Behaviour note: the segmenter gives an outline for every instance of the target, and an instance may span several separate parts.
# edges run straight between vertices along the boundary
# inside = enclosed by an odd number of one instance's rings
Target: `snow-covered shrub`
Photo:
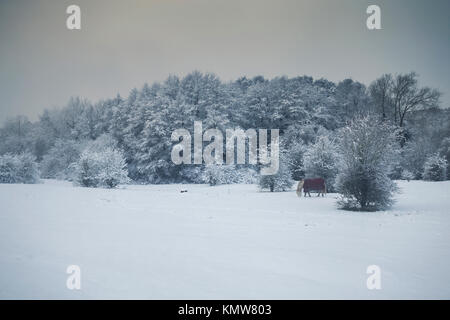
[[[43,178],[49,178],[66,179],[70,180],[73,173],[71,165],[77,162],[80,157],[82,146],[80,143],[72,140],[57,140],[55,144],[43,158],[41,165],[41,174]]]
[[[203,171],[203,178],[204,182],[212,186],[216,185],[227,184],[235,183],[236,178],[235,175],[235,165],[225,165],[209,164],[211,165],[206,165]]]
[[[252,169],[247,167],[243,167],[239,168],[235,165],[222,165],[213,164],[209,165],[206,165],[202,173],[202,178],[204,183],[207,183],[212,186],[215,185],[240,183],[247,184],[256,182],[256,171]]]
[[[204,178],[204,176],[201,165],[196,166],[192,165],[180,165],[181,169],[179,170],[178,175],[180,177],[180,181],[178,182],[187,183],[205,183]]]
[[[446,180],[447,174],[447,163],[446,159],[440,156],[436,153],[428,157],[424,165],[423,176],[423,180],[434,181],[441,181]]]
[[[35,157],[29,153],[24,153],[19,155],[6,154],[0,157],[0,183],[24,183],[31,184],[39,182],[39,172],[38,167],[35,161]]]
[[[35,160],[35,156],[30,153],[24,153],[17,156],[20,163],[17,174],[19,182],[22,183],[33,184],[39,182],[39,178],[40,174],[38,168],[38,166]]]
[[[0,183],[15,183],[17,179],[16,178],[16,169],[19,165],[18,161],[16,157],[10,154],[6,154],[2,156],[0,156]]]
[[[289,169],[286,155],[280,154],[279,168],[277,173],[273,175],[260,175],[258,184],[261,190],[266,189],[270,190],[272,192],[277,191],[286,191],[291,189],[294,182],[292,178],[291,173]]]
[[[75,181],[82,186],[87,187],[95,187],[99,186],[100,182],[98,178],[98,174],[101,168],[101,157],[98,153],[90,152],[83,152],[79,160],[75,166],[71,166],[75,169]]]
[[[338,157],[335,145],[325,136],[320,136],[315,143],[308,148],[304,156],[304,170],[307,178],[323,178],[326,182],[327,189],[330,193],[334,191],[335,178],[337,174],[337,167]]]
[[[237,183],[246,184],[252,184],[257,183],[258,179],[258,175],[256,170],[251,167],[241,167],[243,168],[238,168],[236,173],[237,175]]]
[[[129,182],[128,173],[126,169],[126,164],[125,159],[121,152],[111,149],[107,149],[101,153],[105,156],[102,162],[102,167],[99,173],[98,177],[102,185],[111,188],[117,187],[116,186],[121,183],[125,183]]]
[[[342,195],[339,203],[342,208],[346,209],[367,211],[384,209],[390,206],[393,202],[393,193],[397,190],[397,186],[389,177],[391,166],[395,157],[398,143],[396,131],[387,124],[368,117],[353,120],[351,124],[340,131],[340,142],[339,151],[340,155],[339,168],[339,172],[336,178],[335,189]]]
[[[401,175],[401,179],[404,180],[410,181],[411,180],[415,179],[415,175],[411,172],[410,171],[405,169],[405,170],[402,171]]]
[[[122,153],[109,147],[99,151],[94,151],[88,148],[84,151],[75,167],[76,173],[76,180],[81,186],[90,187],[96,187],[100,186],[104,187],[113,188],[121,183],[125,183],[129,181],[127,173],[125,160]]]

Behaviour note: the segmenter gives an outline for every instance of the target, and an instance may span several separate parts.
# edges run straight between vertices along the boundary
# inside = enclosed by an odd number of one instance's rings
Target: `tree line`
[[[203,165],[175,165],[170,158],[172,145],[171,134],[175,129],[183,128],[190,129],[195,121],[202,121],[204,128],[228,129],[271,128],[280,129],[282,169],[283,175],[297,180],[305,176],[318,161],[312,150],[319,150],[336,152],[338,133],[356,118],[370,117],[370,121],[384,123],[398,130],[399,155],[389,164],[393,167],[390,178],[427,179],[424,175],[427,163],[429,168],[432,161],[447,170],[450,143],[449,110],[440,106],[440,93],[432,88],[420,86],[417,73],[383,75],[368,86],[349,78],[337,83],[324,79],[315,80],[311,77],[277,77],[269,80],[259,75],[252,78],[242,77],[234,81],[222,82],[216,75],[195,71],[183,77],[170,76],[162,83],[145,84],[142,88],[132,90],[127,97],[119,96],[94,103],[80,97],[72,97],[64,107],[44,111],[36,122],[31,122],[24,116],[8,119],[0,130],[0,155],[33,155],[42,178],[53,178],[75,180],[82,174],[80,159],[94,161],[91,153],[96,153],[97,162],[101,163],[102,153],[122,161],[128,178],[140,183],[201,183],[214,181],[221,183],[254,181],[260,168],[252,165],[237,165],[232,171],[228,168],[213,168]],[[120,170],[120,165],[116,165],[112,171]],[[116,185],[104,182],[99,185]]]

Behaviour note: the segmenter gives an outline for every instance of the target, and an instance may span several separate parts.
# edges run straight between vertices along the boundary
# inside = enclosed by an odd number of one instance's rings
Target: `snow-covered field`
[[[391,211],[371,213],[349,212],[336,209],[334,194],[328,194],[326,198],[298,198],[294,192],[277,193],[259,192],[254,185],[237,185],[213,187],[202,185],[127,186],[116,190],[79,188],[65,182],[47,181],[38,185],[0,185],[0,298],[45,298],[68,299],[89,298],[210,299],[220,298],[245,299],[360,298],[365,299],[450,298],[450,182],[398,182],[402,192]],[[366,267],[377,264],[381,269],[381,290],[368,290],[366,286]],[[79,265],[81,269],[81,290],[66,289],[67,265]],[[188,193],[180,193],[180,189],[187,189]]]

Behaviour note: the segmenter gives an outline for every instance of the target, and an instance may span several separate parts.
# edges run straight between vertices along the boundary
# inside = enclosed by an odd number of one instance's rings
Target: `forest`
[[[355,119],[362,119],[367,127],[382,125],[385,131],[373,132],[375,141],[381,132],[395,131],[395,145],[388,145],[392,155],[382,160],[390,179],[402,179],[445,180],[450,178],[450,109],[441,105],[440,94],[437,90],[419,84],[419,76],[413,72],[405,74],[385,74],[367,86],[350,78],[337,83],[305,76],[289,78],[284,76],[271,79],[258,76],[252,78],[242,77],[234,81],[222,82],[216,75],[195,71],[183,77],[171,75],[162,83],[145,84],[141,89],[133,89],[126,98],[121,96],[93,103],[81,97],[72,97],[65,106],[43,111],[38,120],[31,123],[24,115],[8,119],[0,129],[0,182],[32,182],[44,178],[78,181],[81,185],[113,187],[120,183],[164,184],[171,183],[208,183],[212,185],[230,183],[252,183],[258,180],[259,166],[251,164],[224,166],[174,164],[170,159],[172,147],[171,134],[176,129],[185,128],[192,130],[194,121],[202,121],[204,128],[229,129],[280,129],[280,169],[276,176],[264,178],[260,185],[279,183],[280,191],[291,186],[285,181],[320,175],[331,181],[329,185],[332,191],[338,173],[339,153],[344,152],[343,137],[352,133],[343,133]],[[385,154],[387,146],[383,145],[376,152]],[[27,172],[25,178],[13,170]]]

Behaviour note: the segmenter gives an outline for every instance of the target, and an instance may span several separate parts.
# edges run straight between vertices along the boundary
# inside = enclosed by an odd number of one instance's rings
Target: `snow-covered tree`
[[[392,99],[394,107],[394,118],[395,122],[399,127],[403,127],[405,122],[406,116],[416,109],[425,109],[434,107],[438,105],[441,94],[438,90],[427,87],[418,87],[418,75],[414,72],[406,74],[398,74],[393,81],[392,90]]]
[[[447,160],[436,153],[429,156],[426,161],[424,165],[423,178],[424,180],[433,181],[441,181],[446,180],[447,176]]]
[[[414,175],[414,179],[422,179],[424,164],[428,157],[433,151],[431,144],[427,141],[426,137],[419,137],[415,139],[407,142],[404,146],[401,151],[401,167],[409,171]]]
[[[18,179],[17,178],[17,169],[20,164],[16,156],[15,156],[11,154],[6,154],[2,156],[0,156],[0,183],[16,183]]]
[[[84,150],[88,150],[90,152],[102,152],[109,149],[118,150],[117,141],[109,134],[102,134],[96,139],[84,145]]]
[[[441,144],[439,149],[439,153],[447,162],[447,180],[450,180],[450,137],[447,137],[441,141]]]
[[[17,156],[20,164],[18,168],[17,177],[18,175],[18,182],[23,183],[29,183],[31,184],[39,182],[39,178],[40,174],[38,168],[38,166],[35,160],[35,156],[30,153],[24,153]]]
[[[113,188],[122,183],[126,183],[129,181],[125,160],[121,152],[117,150],[110,149],[106,149],[102,154],[103,156],[101,169],[98,175],[101,185],[109,188]]]
[[[363,84],[358,82],[351,79],[345,79],[339,83],[336,87],[336,99],[338,103],[339,107],[336,111],[338,117],[345,121],[345,120],[356,116],[360,116],[365,115],[369,111],[367,107],[368,105],[369,98],[366,92],[366,88]]]
[[[327,136],[320,136],[315,143],[308,148],[304,156],[304,170],[307,178],[323,178],[326,182],[327,189],[330,193],[334,191],[334,184],[337,173],[337,166],[338,158],[336,146]]]
[[[43,177],[70,179],[72,169],[71,162],[77,160],[80,153],[74,145],[80,145],[80,150],[93,141],[105,147],[105,136],[114,143],[106,143],[112,148],[122,152],[126,160],[129,176],[134,180],[146,183],[168,183],[179,182],[202,183],[204,166],[176,165],[170,159],[172,145],[171,134],[175,129],[185,128],[192,133],[193,121],[202,121],[204,128],[216,128],[223,131],[228,128],[255,129],[267,129],[278,128],[284,146],[290,157],[288,164],[292,177],[297,180],[304,177],[303,158],[305,148],[314,143],[318,136],[326,135],[335,139],[336,131],[356,115],[371,111],[381,113],[387,122],[404,126],[404,145],[402,159],[393,178],[400,178],[404,168],[415,174],[415,178],[421,178],[425,161],[429,155],[438,152],[449,160],[448,145],[440,145],[445,138],[450,136],[449,126],[450,110],[435,108],[439,101],[437,91],[417,87],[415,74],[396,77],[386,76],[370,86],[370,98],[364,85],[349,78],[337,84],[324,79],[315,80],[307,76],[289,78],[284,76],[267,79],[261,76],[250,78],[243,77],[231,82],[222,82],[216,75],[193,72],[184,77],[170,76],[162,83],[146,84],[140,89],[133,89],[127,98],[116,97],[92,103],[80,97],[71,98],[63,108],[44,111],[35,124],[23,117],[7,120],[0,130],[0,154],[31,152],[41,164]],[[243,180],[249,181],[253,177],[243,170]],[[253,165],[242,165],[239,169],[254,169]],[[93,152],[98,152],[98,146],[92,145]],[[402,90],[403,83],[407,91]]]
[[[306,146],[300,141],[296,141],[298,142],[291,143],[289,149],[287,153],[288,157],[288,163],[292,178],[295,180],[300,180],[305,177],[304,168],[304,155],[306,151]]]
[[[79,160],[75,166],[73,166],[75,173],[75,181],[82,186],[87,187],[95,187],[99,186],[100,182],[98,178],[98,175],[101,169],[101,157],[98,153],[92,152],[83,152]]]
[[[202,178],[204,182],[212,186],[215,185],[227,184],[242,183],[247,184],[256,182],[256,172],[252,168],[244,167],[239,168],[235,165],[224,165],[211,164],[205,166],[202,174]]]
[[[390,74],[383,74],[380,78],[375,80],[369,87],[370,96],[376,112],[381,114],[383,120],[390,120],[399,127],[403,127],[408,116],[415,110],[433,108],[439,104],[440,92],[434,89],[427,87],[419,87],[418,82],[418,75],[414,72],[404,74],[398,74],[394,76]]]
[[[0,183],[22,183],[31,184],[39,182],[39,172],[38,167],[35,161],[35,157],[29,153],[24,153],[19,155],[7,154],[0,156]]]
[[[79,160],[75,167],[76,169],[76,182],[85,187],[98,187],[100,186],[110,188],[114,188],[119,184],[128,182],[129,180],[127,173],[125,160],[120,151],[107,147],[99,151],[94,151],[90,149],[86,149],[81,155]]]
[[[256,171],[253,167],[243,166],[242,167],[237,169],[236,173],[237,177],[237,182],[235,183],[248,184],[254,184],[258,182],[258,175]]]
[[[236,183],[237,178],[236,173],[236,169],[234,165],[224,165],[210,164],[206,165],[203,171],[203,180],[207,183],[212,186],[216,185],[229,184]]]
[[[341,195],[341,199],[339,203],[341,207],[347,209],[367,211],[384,209],[390,206],[393,202],[393,195],[397,188],[394,182],[388,177],[391,170],[392,159],[395,157],[398,143],[396,131],[388,125],[372,118],[368,117],[353,120],[350,125],[344,128],[340,132],[340,140],[339,151],[340,155],[339,170],[336,180],[335,188]]]
[[[415,177],[415,175],[411,172],[409,170],[405,169],[406,170],[403,170],[401,174],[401,178],[402,180],[406,180],[409,181],[414,179]]]
[[[277,173],[273,175],[264,175],[260,174],[258,185],[261,190],[267,189],[271,192],[287,191],[291,189],[294,183],[289,168],[286,154],[283,152],[280,153],[279,167]]]
[[[44,157],[40,165],[41,171],[41,176],[44,178],[70,179],[72,175],[71,168],[71,164],[76,163],[80,156],[83,144],[72,140],[66,140],[58,139],[55,144]]]
[[[372,82],[368,89],[375,113],[381,114],[381,119],[385,121],[388,117],[388,115],[391,111],[392,105],[391,92],[393,84],[393,78],[391,74],[384,74],[379,78]]]
[[[14,154],[18,154],[31,151],[30,149],[32,145],[32,124],[26,117],[22,116],[18,116],[14,118],[8,119],[4,122],[3,126],[0,130],[0,154],[4,154],[9,153]]]

